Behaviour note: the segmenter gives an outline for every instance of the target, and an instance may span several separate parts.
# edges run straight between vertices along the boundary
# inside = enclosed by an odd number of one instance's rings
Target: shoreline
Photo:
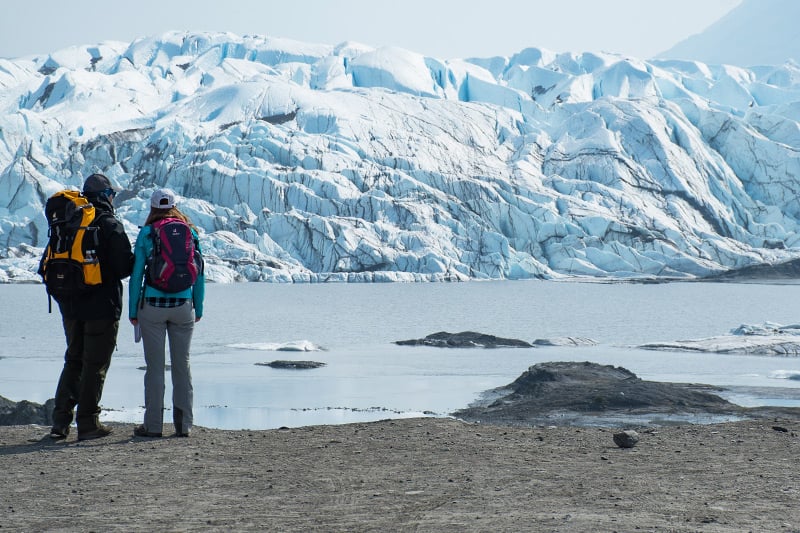
[[[678,425],[640,430],[641,440],[634,448],[622,449],[613,444],[613,428],[516,427],[476,424],[441,418],[414,418],[362,423],[251,431],[218,430],[195,427],[190,438],[132,438],[133,424],[111,423],[113,435],[93,441],[50,441],[46,426],[6,426],[0,429],[0,467],[10,474],[0,478],[5,513],[3,530],[186,530],[375,531],[634,531],[759,531],[788,529],[800,522],[800,485],[793,466],[800,447],[800,422],[795,419],[766,418],[707,425]]]

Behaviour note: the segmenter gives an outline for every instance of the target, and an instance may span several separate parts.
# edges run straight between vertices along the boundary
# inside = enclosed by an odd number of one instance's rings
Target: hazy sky
[[[442,59],[464,57],[509,56],[527,47],[547,48],[557,52],[609,51],[646,59],[701,31],[739,4],[742,0],[493,0],[481,2],[470,0],[141,0],[130,2],[87,0],[12,0],[3,2],[0,24],[0,58],[46,53],[73,45],[94,44],[105,40],[130,41],[142,36],[157,35],[170,30],[229,31],[240,35],[259,34],[327,44],[354,41],[377,47],[387,45],[397,46]]]

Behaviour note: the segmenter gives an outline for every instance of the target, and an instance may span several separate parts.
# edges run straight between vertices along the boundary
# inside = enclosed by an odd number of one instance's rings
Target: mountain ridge
[[[766,65],[779,65],[789,61],[800,62],[800,42],[796,37],[796,21],[800,15],[800,3],[790,0],[745,0],[701,33],[691,36],[656,56],[656,58],[689,59],[709,64],[726,64],[747,67]]]

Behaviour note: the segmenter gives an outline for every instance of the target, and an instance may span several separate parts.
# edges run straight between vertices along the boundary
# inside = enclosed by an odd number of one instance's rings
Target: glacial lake
[[[208,284],[204,317],[196,326],[191,359],[195,397],[195,425],[227,429],[265,429],[419,416],[444,416],[478,399],[483,391],[510,383],[533,364],[549,361],[588,361],[625,367],[646,380],[715,384],[729,389],[721,395],[741,405],[800,405],[800,357],[784,357],[653,351],[635,348],[643,343],[698,339],[727,334],[739,325],[772,322],[784,325],[800,323],[800,284],[732,284],[691,282],[652,284],[533,281],[496,281],[461,283],[315,284]],[[0,285],[0,394],[14,401],[29,400],[41,403],[52,397],[63,362],[65,345],[58,308],[48,315],[45,291],[41,285]],[[133,328],[124,317],[102,400],[104,421],[141,422],[143,398],[142,345],[133,343]],[[525,340],[579,337],[594,339],[596,346],[558,346],[527,349],[448,349],[395,345],[393,341],[424,337],[438,331],[461,332],[466,330]],[[257,365],[277,360],[312,360],[327,364],[312,370],[286,370]],[[321,351],[275,351],[286,346],[321,346]],[[165,404],[170,406],[171,390],[168,378]]]

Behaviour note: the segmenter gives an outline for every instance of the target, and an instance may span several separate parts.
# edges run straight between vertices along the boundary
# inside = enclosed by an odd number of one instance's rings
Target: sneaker
[[[105,437],[109,435],[113,432],[112,428],[101,424],[96,428],[89,431],[81,432],[79,431],[78,436],[78,440],[91,440],[100,438]]]
[[[144,425],[140,425],[133,430],[134,436],[139,437],[158,438],[162,437],[162,433],[158,432],[151,432],[147,431]]]
[[[69,433],[69,427],[59,426],[52,426],[51,430],[49,435],[51,439],[56,440],[66,439]]]

